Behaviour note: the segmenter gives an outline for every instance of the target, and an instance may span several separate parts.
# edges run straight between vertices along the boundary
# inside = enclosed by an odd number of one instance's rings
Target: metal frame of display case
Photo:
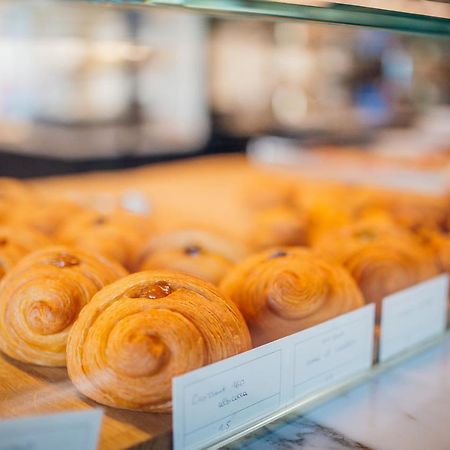
[[[280,18],[348,25],[357,25],[406,32],[450,37],[450,5],[441,4],[441,9],[448,8],[447,12],[434,15],[418,14],[417,8],[385,9],[366,6],[364,2],[332,2],[316,0],[165,0],[86,0],[93,3],[100,3],[116,5],[168,6],[214,14],[223,14],[243,16],[248,15],[270,18]],[[432,1],[426,0],[432,5]]]

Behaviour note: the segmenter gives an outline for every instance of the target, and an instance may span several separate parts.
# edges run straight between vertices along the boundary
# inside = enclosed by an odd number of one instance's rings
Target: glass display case
[[[32,448],[44,449],[199,448],[259,449],[284,448],[448,448],[450,441],[445,429],[449,387],[450,162],[450,68],[449,63],[450,5],[443,1],[382,1],[123,0],[119,1],[5,1],[0,6],[0,344],[0,449]]]

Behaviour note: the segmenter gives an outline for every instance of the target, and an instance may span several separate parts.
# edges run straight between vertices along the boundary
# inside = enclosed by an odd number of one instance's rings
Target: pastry
[[[107,214],[94,211],[86,211],[77,215],[62,228],[59,234],[59,238],[62,242],[102,254],[107,257],[115,260],[128,269],[131,269],[134,262],[137,249],[149,232],[150,226],[148,217],[123,211],[117,211]]]
[[[67,346],[68,373],[77,388],[86,396],[102,404],[120,408],[152,412],[167,412],[171,410],[171,381],[173,377],[250,349],[251,343],[247,327],[237,308],[220,294],[211,284],[184,274],[168,271],[147,271],[130,275],[102,289],[82,311],[70,333]]]
[[[277,246],[305,245],[307,241],[307,231],[308,223],[306,215],[297,210],[292,207],[280,206],[280,207],[268,209],[261,212],[256,216],[250,238],[253,247],[257,249],[262,249]]]
[[[119,265],[99,256],[69,247],[55,246],[35,251],[24,258],[3,278],[0,293],[0,349],[11,357],[24,362],[47,366],[64,366],[66,359],[66,343],[68,332],[83,306],[87,304],[95,293],[105,285],[126,274],[125,270]]]
[[[234,264],[246,255],[246,248],[238,242],[218,233],[197,229],[184,228],[165,232],[154,237],[150,240],[139,257],[137,265],[140,270],[157,269],[166,269],[175,270],[195,276],[210,282],[216,284]]]
[[[375,225],[369,222],[361,222],[337,231],[323,238],[316,244],[315,249],[321,256],[331,261],[342,264],[350,273],[357,283],[363,293],[366,303],[375,302],[378,319],[381,313],[381,302],[384,297],[397,291],[407,288],[435,275],[438,270],[433,257],[426,249],[415,240],[414,236],[404,229],[391,225]]]
[[[312,326],[357,308],[363,305],[363,298],[356,284],[345,270],[318,257],[309,250],[296,247],[282,247],[268,250],[249,257],[234,267],[220,284],[220,289],[234,301],[248,323],[254,345],[260,345]]]
[[[0,279],[16,264],[27,254],[32,251],[50,244],[49,238],[37,232],[23,228],[14,228],[6,226],[0,226]]]

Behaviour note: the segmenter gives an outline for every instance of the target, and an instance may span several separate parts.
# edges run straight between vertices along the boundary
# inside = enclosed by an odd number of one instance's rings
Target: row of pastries
[[[311,184],[304,180],[287,181],[281,176],[253,174],[240,186],[234,202],[241,202],[246,214],[238,217],[224,215],[219,222],[195,224],[195,218],[183,224],[163,220],[153,214],[140,214],[119,208],[102,213],[84,204],[44,193],[16,180],[0,178],[0,350],[9,357],[28,364],[67,367],[69,377],[81,393],[103,405],[152,412],[168,412],[171,408],[171,381],[173,377],[309,327],[369,303],[375,303],[378,318],[382,297],[450,270],[450,206],[447,198],[384,192],[355,186]],[[246,234],[239,236],[227,232],[227,222],[247,222]],[[180,203],[185,194],[180,188]]]

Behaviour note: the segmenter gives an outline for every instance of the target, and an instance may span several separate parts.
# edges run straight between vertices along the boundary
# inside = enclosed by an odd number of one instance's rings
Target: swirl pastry
[[[363,298],[358,288],[347,272],[342,268],[327,262],[313,254],[310,250],[293,247],[286,247],[270,250],[251,256],[233,268],[220,284],[220,289],[234,301],[248,323],[254,345],[260,345],[312,326],[359,307],[363,305]]]
[[[260,249],[276,246],[302,245],[306,244],[307,234],[307,219],[305,215],[291,207],[279,207],[266,210],[260,213],[256,218],[251,235],[251,241],[254,247]]]
[[[45,236],[33,231],[22,228],[15,228],[4,226],[0,227],[0,279],[17,263],[27,254],[32,251],[50,244],[50,241]]]
[[[236,307],[226,299],[210,284],[186,275],[168,271],[147,271],[130,275],[102,289],[82,311],[70,333],[67,346],[68,373],[77,388],[86,396],[102,404],[115,407],[152,412],[168,412],[171,408],[171,381],[173,377],[250,349],[251,341],[245,322]]]
[[[378,319],[381,312],[381,301],[385,296],[418,283],[436,274],[438,269],[430,252],[417,242],[412,234],[397,227],[363,222],[342,229],[330,234],[318,242],[315,248],[318,253],[329,260],[340,263],[348,270],[359,286],[364,296],[366,303],[375,302]]]
[[[246,255],[246,249],[239,243],[225,236],[204,230],[181,229],[160,234],[151,239],[140,256],[138,264],[139,270],[158,269],[164,269],[175,270],[195,276],[210,282],[216,284],[234,264]]]
[[[54,246],[33,252],[24,258],[3,278],[0,293],[0,349],[12,358],[29,363],[48,366],[64,366],[66,358],[66,343],[68,332],[83,306],[87,304],[95,293],[105,285],[126,274],[125,270],[117,264],[92,254],[62,246]]]
[[[117,261],[129,270],[133,264],[137,249],[148,233],[149,225],[148,219],[144,216],[139,215],[122,211],[118,211],[108,214],[101,213],[96,211],[87,211],[76,216],[62,228],[59,237],[62,242],[102,254],[107,257]]]

